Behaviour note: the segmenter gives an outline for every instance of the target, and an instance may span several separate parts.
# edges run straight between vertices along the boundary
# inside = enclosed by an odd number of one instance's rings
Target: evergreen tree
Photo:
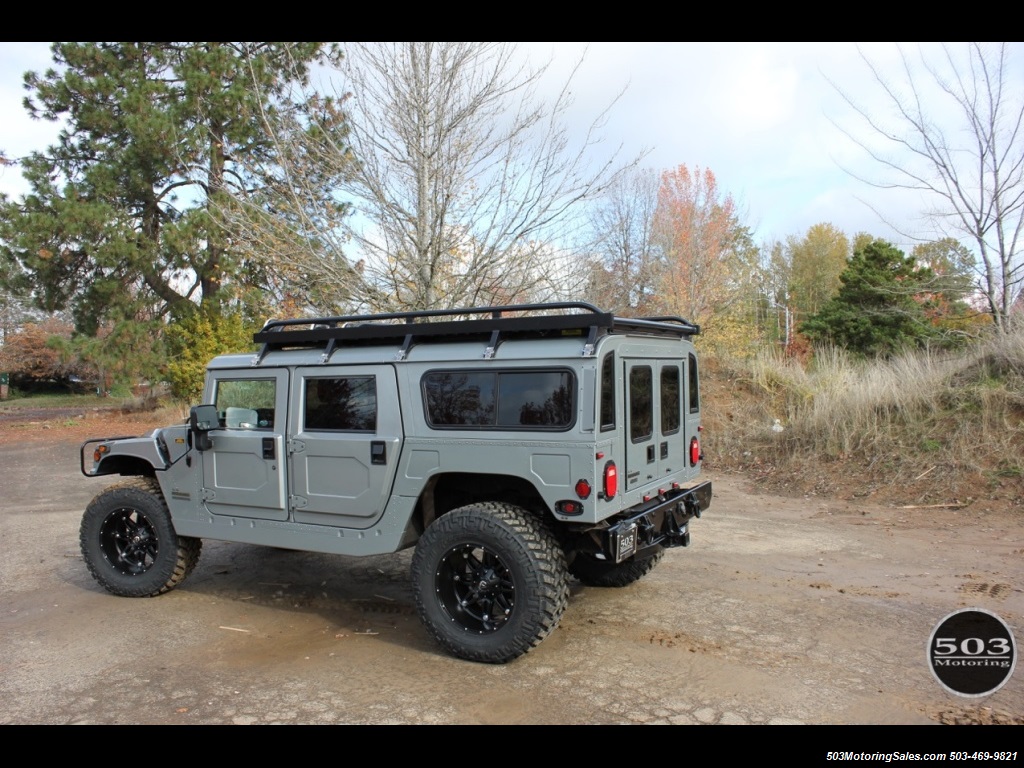
[[[93,336],[105,322],[129,319],[137,322],[190,315],[198,302],[216,304],[225,298],[224,286],[245,288],[249,266],[234,257],[231,232],[217,219],[227,200],[253,196],[266,189],[267,180],[246,171],[245,159],[264,166],[274,158],[275,146],[266,128],[276,113],[297,114],[306,105],[288,100],[290,84],[307,82],[311,66],[336,52],[327,42],[58,42],[51,46],[56,67],[42,74],[26,73],[26,107],[34,117],[65,122],[56,144],[21,160],[22,171],[32,190],[20,201],[0,200],[0,242],[13,289],[31,287],[35,303],[47,310],[72,309],[78,330]]]
[[[930,268],[916,265],[914,260],[889,243],[881,240],[875,240],[857,249],[841,276],[838,293],[817,312],[801,324],[800,330],[813,341],[831,343],[863,355],[882,355],[938,338],[937,330],[929,321],[925,312],[928,288],[935,278]]]

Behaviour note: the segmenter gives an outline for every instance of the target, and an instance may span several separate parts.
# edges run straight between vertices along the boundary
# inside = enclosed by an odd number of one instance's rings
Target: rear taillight
[[[618,478],[616,464],[612,461],[608,461],[605,466],[603,477],[604,495],[606,499],[613,499],[617,493],[618,485]]]
[[[700,444],[697,438],[695,437],[691,439],[689,450],[689,458],[691,466],[696,466],[702,457],[701,454]]]

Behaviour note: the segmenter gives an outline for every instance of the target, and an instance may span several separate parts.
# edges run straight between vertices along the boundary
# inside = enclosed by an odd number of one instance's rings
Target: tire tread
[[[568,605],[569,597],[568,573],[562,548],[540,519],[520,507],[502,502],[483,502],[455,509],[435,521],[421,540],[422,547],[418,546],[413,559],[413,579],[415,587],[417,608],[422,620],[438,643],[453,655],[472,661],[491,663],[506,663],[534,649],[555,630]],[[425,587],[424,580],[431,580],[435,563],[428,560],[427,550],[436,545],[441,546],[447,537],[463,536],[474,531],[499,539],[506,539],[508,544],[526,549],[538,579],[532,584],[524,584],[524,590],[535,590],[538,607],[536,616],[521,625],[513,639],[492,644],[466,643],[444,631],[447,627],[433,616],[435,596]]]
[[[128,597],[155,597],[172,590],[184,581],[194,570],[201,554],[202,540],[198,538],[179,536],[174,532],[169,511],[158,482],[154,477],[130,477],[109,486],[94,498],[87,507],[83,517],[79,536],[82,556],[92,577],[111,594]],[[94,550],[96,543],[91,539],[95,533],[93,524],[105,515],[105,509],[113,497],[124,497],[124,503],[143,505],[154,502],[158,505],[154,512],[162,517],[170,534],[169,542],[160,542],[160,547],[169,546],[174,547],[174,560],[168,577],[154,586],[148,580],[128,581],[118,575],[113,574],[101,564],[102,559]]]

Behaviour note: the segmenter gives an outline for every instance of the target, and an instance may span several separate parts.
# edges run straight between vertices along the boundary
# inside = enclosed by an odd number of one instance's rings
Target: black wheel
[[[115,595],[133,597],[148,597],[165,593],[179,584],[190,574],[198,561],[202,539],[178,536],[174,530],[168,510],[156,479],[139,477],[111,486],[95,497],[85,510],[80,529],[80,546],[87,567],[96,580],[108,591]]]
[[[569,572],[585,585],[599,587],[625,587],[635,582],[649,573],[663,558],[664,550],[659,549],[654,555],[641,559],[632,558],[621,563],[615,564],[600,560],[587,553],[577,553],[568,567]]]
[[[554,630],[567,606],[569,590],[564,556],[557,542],[540,520],[514,505],[491,502],[466,506],[447,513],[429,527],[419,541],[412,562],[413,585],[420,617],[439,643],[454,656],[478,662],[506,663],[530,651]]]

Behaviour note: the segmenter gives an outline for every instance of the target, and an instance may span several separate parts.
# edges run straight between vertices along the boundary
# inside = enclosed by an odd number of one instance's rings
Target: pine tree
[[[934,277],[929,267],[919,267],[914,260],[889,243],[881,240],[875,240],[857,249],[841,276],[839,292],[817,312],[801,324],[800,330],[814,342],[834,344],[866,356],[890,354],[904,347],[921,344],[936,337],[936,330],[926,317],[923,296]]]
[[[78,330],[93,336],[104,322],[128,318],[138,321],[189,314],[197,303],[220,302],[225,285],[245,286],[247,265],[234,257],[230,230],[217,217],[224,199],[249,197],[266,187],[266,181],[245,169],[273,161],[275,146],[265,127],[276,113],[301,111],[305,105],[288,100],[290,85],[307,83],[311,66],[336,52],[325,42],[59,42],[52,45],[55,69],[25,75],[26,107],[34,117],[65,122],[56,144],[21,160],[22,171],[32,190],[20,201],[0,200],[0,241],[11,281],[32,288],[34,301],[45,310],[72,309]]]

